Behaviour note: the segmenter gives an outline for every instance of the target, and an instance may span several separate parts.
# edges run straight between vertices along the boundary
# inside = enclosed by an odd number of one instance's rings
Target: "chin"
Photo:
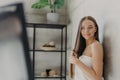
[[[90,37],[88,36],[84,36],[85,41],[86,40],[90,39]]]
[[[85,40],[89,40],[89,38],[84,38]]]

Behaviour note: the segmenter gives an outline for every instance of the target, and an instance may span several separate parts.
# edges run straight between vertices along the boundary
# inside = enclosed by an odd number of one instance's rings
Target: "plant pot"
[[[59,22],[59,14],[57,13],[47,13],[47,23],[54,24],[60,23]]]

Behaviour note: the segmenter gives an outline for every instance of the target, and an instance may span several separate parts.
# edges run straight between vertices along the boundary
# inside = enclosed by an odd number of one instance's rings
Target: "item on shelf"
[[[43,77],[47,77],[47,73],[45,72],[41,72],[40,76]]]
[[[50,73],[51,69],[46,69],[47,76],[49,76],[49,71]]]
[[[49,70],[49,77],[57,77],[58,76],[56,71],[55,70],[51,70],[50,72]]]
[[[52,41],[50,42],[45,44],[41,47],[39,47],[43,50],[56,50],[55,44],[56,43]]]
[[[35,9],[40,9],[45,7],[49,7],[50,8],[50,12],[46,14],[48,15],[46,16],[47,18],[47,22],[50,23],[57,24],[59,21],[59,17],[60,19],[59,13],[55,12],[59,9],[63,7],[61,6],[63,6],[65,1],[63,0],[39,0],[37,1],[39,2],[33,3],[31,7]]]

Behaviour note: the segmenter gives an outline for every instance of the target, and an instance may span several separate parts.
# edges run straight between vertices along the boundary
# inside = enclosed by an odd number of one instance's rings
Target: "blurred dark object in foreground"
[[[1,7],[0,8],[0,52],[1,50],[0,55],[0,80],[33,80],[32,75],[31,65],[29,51],[27,36],[25,25],[25,21],[24,16],[23,7],[21,3],[18,3],[14,4]]]

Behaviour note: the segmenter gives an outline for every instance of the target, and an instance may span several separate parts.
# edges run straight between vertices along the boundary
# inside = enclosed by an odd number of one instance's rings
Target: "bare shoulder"
[[[94,53],[103,53],[103,47],[101,43],[97,41],[96,41],[90,46],[91,48],[91,52]]]
[[[96,48],[94,49],[98,48],[102,48],[102,44],[98,41],[95,41],[91,46],[91,48]]]

